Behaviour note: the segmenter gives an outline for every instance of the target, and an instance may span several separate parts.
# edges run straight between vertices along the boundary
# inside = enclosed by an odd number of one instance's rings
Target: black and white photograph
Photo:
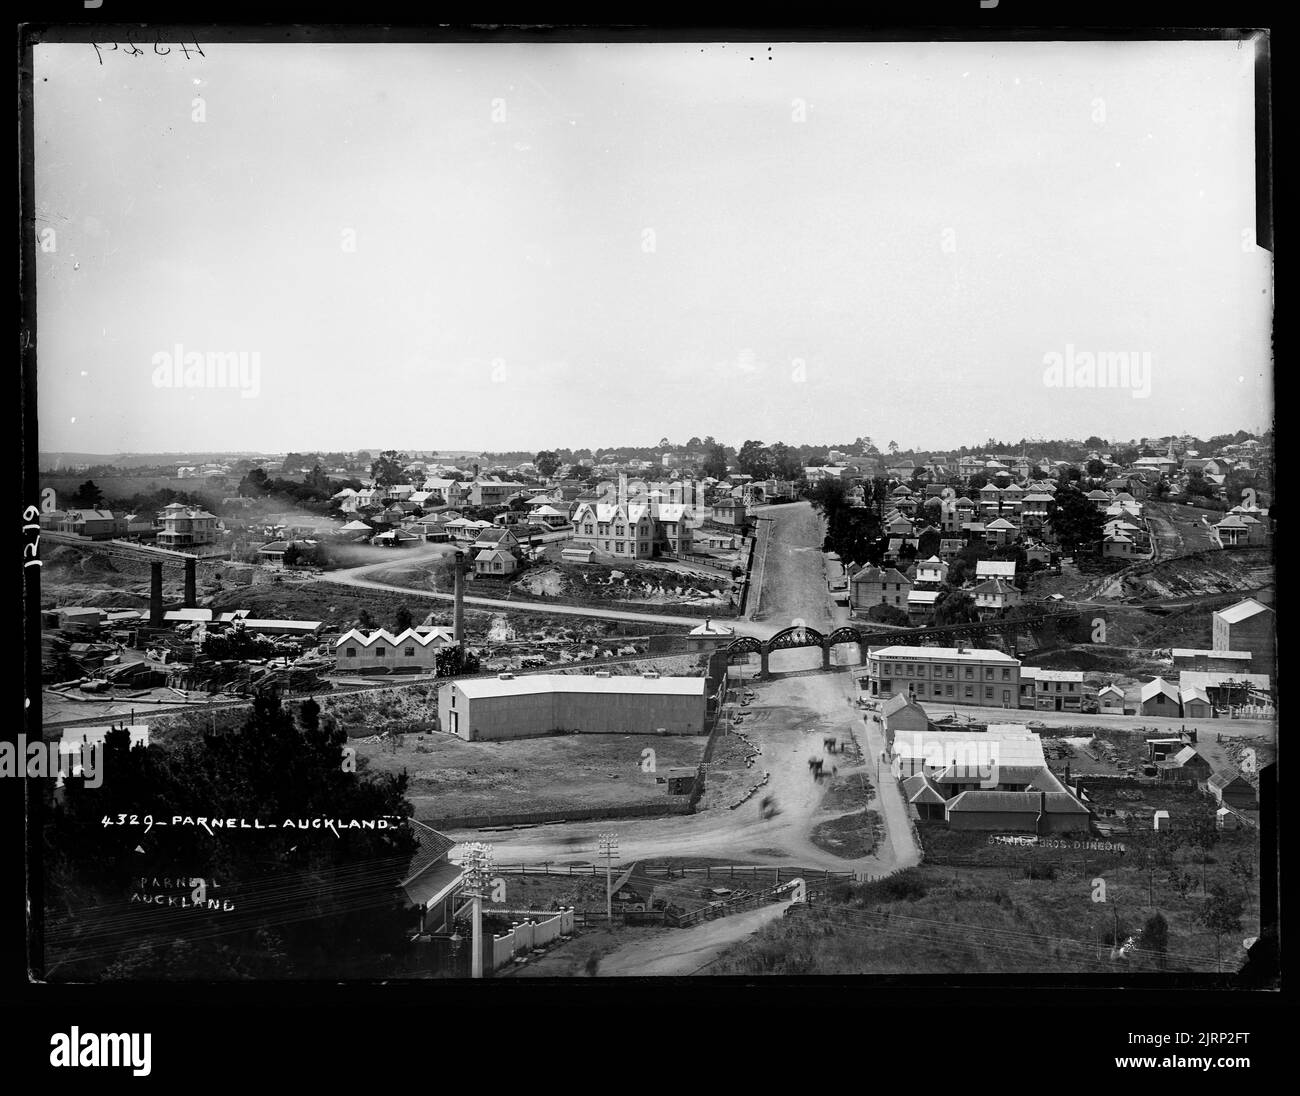
[[[1260,145],[1268,30],[936,36],[699,35],[336,34],[108,24],[31,36],[24,201],[26,712],[0,746],[3,771],[26,789],[29,978],[43,987],[420,983],[431,1002],[477,980],[683,985],[936,977],[967,987],[1001,979],[1276,990],[1275,781],[1278,723],[1271,149]],[[1206,1055],[1230,1071],[1250,1047],[1158,1044],[1124,1053]],[[109,1049],[73,1029],[50,1063],[82,1065]]]

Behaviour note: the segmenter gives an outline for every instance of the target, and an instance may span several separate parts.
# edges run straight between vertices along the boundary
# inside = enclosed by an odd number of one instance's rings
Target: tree
[[[366,631],[373,630],[375,626],[373,618],[368,609],[363,607],[358,614],[357,619],[358,628]]]
[[[1088,461],[1086,467],[1089,476],[1095,478],[1099,478],[1105,475],[1107,470],[1107,466],[1103,461],[1094,458]]]
[[[1200,469],[1194,469],[1189,472],[1185,493],[1189,501],[1195,499],[1211,499],[1217,497],[1218,489],[1206,479]]]
[[[935,604],[934,623],[937,626],[977,622],[978,614],[974,599],[967,593],[961,590],[951,589],[941,595]]]
[[[436,651],[435,658],[436,676],[453,676],[459,674],[476,673],[480,667],[480,660],[477,654],[458,645],[448,645]]]
[[[1167,831],[1140,828],[1132,831],[1129,836],[1128,843],[1135,855],[1135,860],[1139,868],[1148,871],[1149,904],[1154,905],[1154,873],[1156,868],[1167,868],[1172,866],[1174,850]]]
[[[899,447],[897,442],[891,440],[887,447],[891,455],[898,455]]]
[[[87,480],[70,496],[68,503],[71,508],[77,508],[98,509],[103,507],[105,500],[102,490],[91,480]]]
[[[388,487],[405,481],[406,477],[404,470],[406,459],[405,455],[390,450],[384,452],[371,464],[370,475],[375,484],[380,487]]]
[[[826,532],[823,545],[824,550],[836,553],[841,560],[875,564],[879,562],[886,546],[882,539],[882,529],[879,510],[866,507],[855,507],[850,504],[844,482],[836,478],[826,478],[814,485],[808,492],[808,497],[826,521]]]
[[[407,606],[403,605],[396,610],[394,617],[394,630],[396,634],[400,634],[405,631],[412,628],[414,623],[413,615]]]
[[[1197,920],[1215,937],[1216,947],[1216,969],[1221,969],[1221,941],[1224,936],[1242,931],[1241,916],[1244,908],[1242,900],[1238,897],[1229,893],[1221,884],[1216,884],[1210,891],[1208,896],[1197,913]]]
[[[772,477],[774,470],[774,463],[771,454],[760,440],[746,440],[737,455],[736,463],[741,473],[751,476],[754,480],[764,480]]]
[[[301,551],[296,544],[290,543],[283,552],[282,559],[283,566],[293,566],[298,562],[301,555]]]
[[[561,464],[560,458],[556,452],[543,450],[537,453],[533,461],[539,474],[544,478],[549,479],[555,475]]]
[[[1229,872],[1242,888],[1243,899],[1248,898],[1250,884],[1255,877],[1255,866],[1250,858],[1238,852],[1231,859],[1228,866]]]
[[[924,560],[938,554],[942,539],[942,532],[928,527],[919,534],[916,554],[917,558]]]
[[[242,478],[237,489],[239,496],[256,498],[265,496],[268,492],[267,486],[269,481],[267,473],[262,468],[254,468]]]
[[[772,444],[768,450],[771,462],[771,475],[784,480],[794,480],[800,477],[802,469],[802,463],[797,451],[779,441]]]
[[[989,481],[987,476],[979,473],[974,473],[970,478],[968,482],[969,489],[973,492],[977,492],[987,485]]]
[[[900,626],[907,626],[910,622],[908,613],[900,607],[881,603],[870,607],[866,615],[868,620],[881,623]]]
[[[1048,518],[1048,522],[1058,542],[1067,553],[1074,555],[1082,549],[1092,549],[1099,545],[1104,527],[1104,516],[1082,491],[1072,485],[1058,488]]]
[[[692,436],[686,444],[687,449],[695,450],[699,449],[703,443],[698,436]]]
[[[1172,887],[1179,893],[1180,897],[1185,899],[1194,887],[1195,883],[1195,878],[1192,874],[1184,872],[1176,867],[1171,867],[1168,874],[1168,885]]]
[[[1168,924],[1160,912],[1156,911],[1146,922],[1141,933],[1139,946],[1142,950],[1155,953],[1157,965],[1163,969],[1165,964],[1168,945]]]
[[[1187,820],[1187,843],[1199,852],[1200,856],[1202,891],[1206,894],[1206,878],[1205,869],[1210,853],[1220,840],[1221,834],[1214,811],[1208,807],[1199,805],[1189,813]]]
[[[715,442],[710,442],[706,450],[706,455],[701,465],[701,472],[704,477],[721,480],[727,478],[728,462],[725,447]]]

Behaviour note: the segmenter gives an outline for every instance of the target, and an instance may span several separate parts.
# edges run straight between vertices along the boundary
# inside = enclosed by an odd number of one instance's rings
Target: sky
[[[530,450],[682,442],[693,436],[827,444],[861,437],[938,450],[994,439],[1223,433],[1271,424],[1271,255],[1254,245],[1254,57],[1251,42],[1072,43],[348,45],[203,43],[204,56],[97,50],[85,43],[36,46],[34,91],[40,449],[83,452],[404,449]],[[1085,355],[1131,353],[1131,369],[1090,378]],[[223,378],[207,355],[243,355],[243,369]]]

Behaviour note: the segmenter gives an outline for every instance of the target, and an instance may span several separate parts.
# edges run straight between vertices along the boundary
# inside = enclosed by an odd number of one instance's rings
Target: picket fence
[[[553,916],[540,921],[532,919],[521,922],[514,922],[510,931],[501,935],[494,935],[492,945],[492,969],[497,970],[514,960],[516,956],[522,957],[539,948],[543,948],[563,936],[572,936],[574,929],[575,919],[573,907],[557,911]]]

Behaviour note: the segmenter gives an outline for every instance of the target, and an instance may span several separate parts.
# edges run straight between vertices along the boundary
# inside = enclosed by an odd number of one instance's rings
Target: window
[[[385,657],[386,652],[383,647],[377,647],[375,653],[375,658],[381,658]]]
[[[985,686],[985,699],[993,700],[994,691],[993,686]]]
[[[946,672],[945,676],[949,678],[953,678],[955,668],[950,664],[946,666]]]
[[[970,685],[965,685],[965,697],[970,699],[974,695],[973,691],[973,687]]]
[[[404,650],[404,655],[407,657],[414,657],[416,652],[414,647],[406,647]]]
[[[945,690],[947,696],[952,696],[954,691],[954,686],[951,684],[947,684]]]
[[[965,676],[966,680],[971,680],[973,677],[973,669],[969,666],[965,668]],[[969,690],[967,695],[970,695]]]
[[[620,540],[616,542],[615,547],[615,551],[620,554],[624,552],[624,542]]]
[[[346,649],[346,657],[355,657],[357,652],[355,648],[351,647]]]
[[[584,534],[593,534],[593,527],[591,523],[586,523],[584,526]]]
[[[1075,692],[1075,683],[1072,682],[1068,684],[1068,692]]]
[[[1007,668],[1003,668],[1001,674],[1002,672],[1002,681],[1010,681],[1010,670]]]

